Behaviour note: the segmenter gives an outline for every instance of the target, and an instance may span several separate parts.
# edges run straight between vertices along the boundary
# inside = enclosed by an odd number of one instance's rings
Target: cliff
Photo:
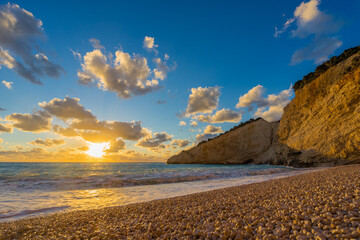
[[[270,123],[260,118],[233,130],[219,136],[206,142],[198,144],[199,145],[187,151],[183,151],[178,155],[176,155],[168,159],[168,163],[198,163],[221,164],[234,164],[257,163],[266,163],[274,154],[273,144],[275,139],[275,135],[278,128],[279,122]]]
[[[322,166],[330,166],[354,163],[360,163],[360,46],[346,51],[338,57],[334,57],[316,68],[315,72],[308,74],[294,85],[295,97],[285,108],[280,122],[271,123],[261,119],[240,126],[222,135],[172,157],[168,161],[168,163],[187,163],[238,164],[253,163],[257,164],[266,163],[280,165],[287,165],[299,167]]]

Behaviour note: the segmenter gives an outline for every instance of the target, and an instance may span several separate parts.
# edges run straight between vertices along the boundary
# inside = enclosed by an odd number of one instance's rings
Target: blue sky
[[[274,121],[281,117],[279,111],[294,95],[287,89],[295,82],[311,71],[329,56],[340,54],[345,49],[359,45],[360,1],[350,0],[345,4],[336,0],[286,1],[258,1],[165,1],[26,1],[12,2],[7,6],[19,5],[19,9],[10,12],[25,10],[32,13],[34,18],[42,21],[42,37],[36,38],[36,44],[30,43],[32,54],[44,53],[50,61],[63,69],[59,78],[47,76],[38,77],[44,85],[38,85],[19,75],[15,70],[2,64],[0,71],[0,81],[11,82],[12,89],[8,89],[4,83],[0,85],[0,107],[7,110],[0,111],[1,123],[13,132],[0,132],[2,152],[0,160],[8,161],[35,149],[45,154],[57,152],[59,148],[67,148],[90,145],[82,136],[68,137],[56,133],[51,129],[30,131],[15,127],[15,120],[8,120],[12,113],[31,114],[43,109],[37,103],[49,102],[53,99],[78,98],[80,104],[90,111],[100,121],[113,121],[124,122],[141,121],[141,126],[146,133],[134,140],[125,139],[120,136],[112,136],[111,142],[124,140],[126,146],[112,153],[113,159],[131,154],[130,160],[163,159],[199,141],[215,135],[253,117],[261,116],[270,121]],[[92,87],[79,84],[78,72],[83,72],[84,55],[95,50],[89,39],[97,39],[104,48],[97,49],[105,55],[119,51],[145,58],[151,73],[147,79],[152,79],[157,66],[152,59],[159,58],[165,62],[164,55],[169,55],[165,80],[158,80],[160,88],[141,95],[135,95],[125,100],[114,92],[96,87],[98,79],[94,76]],[[215,106],[201,109],[193,113],[188,112],[191,90],[200,88],[206,93],[215,93]],[[224,108],[237,116],[224,121],[199,121],[199,115],[210,116]],[[2,42],[1,35],[6,33],[6,26],[0,25],[0,47],[20,62],[24,60],[11,47]],[[29,143],[37,139],[63,139],[64,143],[60,145]],[[54,113],[51,117],[51,126],[57,124],[66,127],[75,117],[63,121]],[[154,38],[155,48],[147,49],[143,47],[145,36]],[[200,91],[193,94],[194,101],[199,101],[196,106],[205,105],[208,98],[199,98]],[[294,52],[305,49],[299,59],[294,63]],[[82,56],[81,60],[75,57],[71,51],[77,52]],[[6,12],[7,2],[2,2],[2,12]],[[175,140],[182,140],[184,147],[177,146]],[[190,126],[191,121],[197,121],[197,127]],[[179,126],[180,121],[186,122],[186,126]],[[148,143],[139,147],[139,141]],[[275,38],[275,26],[279,34]],[[215,127],[205,130],[209,124]],[[133,155],[132,150],[142,155]],[[284,24],[290,19],[291,25]],[[240,105],[238,97],[243,97]]]

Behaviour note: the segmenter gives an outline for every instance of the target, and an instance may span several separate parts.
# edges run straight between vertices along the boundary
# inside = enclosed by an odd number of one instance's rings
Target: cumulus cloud
[[[180,121],[179,124],[179,126],[186,126],[186,122],[184,121]]]
[[[41,20],[35,18],[33,14],[17,5],[8,3],[8,4],[0,6],[0,67],[3,66],[13,70],[31,82],[37,84],[42,84],[39,78],[45,76],[58,78],[64,70],[58,65],[53,63],[41,52],[34,55],[33,52],[39,51],[39,49],[36,43],[39,40],[44,39],[44,35]]]
[[[143,46],[145,49],[155,51],[153,52],[158,53],[156,49],[159,46],[155,44],[155,42],[154,37],[151,37],[145,36],[143,43]]]
[[[12,84],[13,86],[13,82],[8,82],[4,80],[3,79],[2,83],[5,87],[11,90],[13,88]]]
[[[190,123],[191,126],[193,127],[197,127],[198,125],[199,124],[195,121],[193,119]]]
[[[0,132],[8,132],[9,133],[13,131],[12,127],[7,124],[4,124],[0,123]]]
[[[58,125],[54,125],[53,127],[53,131],[58,134],[65,137],[74,137],[79,136],[79,134],[74,128],[70,127],[65,127],[65,128]]]
[[[224,131],[220,128],[222,127],[217,127],[212,125],[208,125],[204,130],[204,133],[212,133],[212,134],[217,133],[221,133]]]
[[[5,120],[11,122],[11,126],[20,130],[30,132],[45,132],[51,130],[51,122],[52,118],[47,113],[43,112],[37,112],[39,113],[32,114],[28,114],[14,113],[5,117]]]
[[[196,137],[196,142],[199,142],[206,141],[217,136],[218,134],[207,133],[203,133],[201,134],[197,134]]]
[[[315,36],[309,46],[298,50],[292,55],[291,64],[297,64],[305,60],[314,60],[316,64],[326,61],[331,54],[343,44],[334,34],[338,32],[342,25],[340,21],[335,20],[331,15],[325,13],[319,9],[320,0],[311,0],[307,2],[303,2],[298,6],[296,8],[293,14],[293,17],[287,20],[281,29],[275,28],[275,32],[274,36],[278,37],[289,29],[294,24],[297,26],[291,32],[291,37],[304,38],[311,36]]]
[[[110,145],[110,147],[104,152],[111,153],[116,153],[123,149],[125,149],[125,143],[122,139],[118,139],[116,140],[111,142]]]
[[[109,62],[107,57],[98,49],[92,50],[94,51],[89,52],[83,57],[82,70],[78,72],[79,82],[86,85],[96,82],[99,88],[105,91],[115,92],[120,98],[129,98],[133,96],[145,94],[151,92],[160,88],[158,80],[154,79],[148,79],[150,76],[150,70],[146,58],[136,55],[130,56],[129,54],[122,51],[116,51],[115,56],[115,60],[113,63]]]
[[[61,145],[66,143],[65,142],[63,139],[53,139],[47,138],[44,140],[39,138],[31,142],[30,143],[30,144],[35,145],[40,145],[48,147]]]
[[[187,115],[191,115],[199,113],[210,113],[217,108],[219,101],[220,92],[220,88],[216,86],[217,87],[204,87],[192,88],[191,90],[191,94],[189,95],[188,104],[186,111]]]
[[[41,107],[49,113],[61,119],[66,120],[74,118],[79,119],[95,119],[95,117],[90,111],[85,109],[79,102],[80,99],[76,98],[71,98],[67,97],[64,99],[55,98],[48,102],[49,103],[45,102],[39,103],[40,108]]]
[[[280,119],[283,113],[283,109],[290,101],[293,94],[292,86],[288,89],[282,91],[278,94],[271,94],[266,97],[264,95],[265,90],[263,86],[258,85],[242,96],[240,96],[239,101],[236,106],[238,108],[247,108],[250,112],[256,107],[257,109],[254,116],[263,118],[268,121],[276,121]]]
[[[151,134],[138,141],[136,145],[139,146],[147,148],[153,148],[157,147],[163,143],[171,140],[172,138],[173,137],[165,132],[161,132],[159,133],[155,133],[153,137]]]
[[[189,145],[191,143],[187,140],[175,139],[171,141],[169,145],[173,146],[175,148],[180,147],[178,148],[183,148]]]
[[[195,116],[195,119],[202,122],[213,123],[219,123],[230,122],[235,123],[239,122],[242,118],[242,114],[239,112],[233,110],[227,109],[223,108],[225,109],[223,109],[216,111],[216,113],[212,115],[211,114],[199,115]]]

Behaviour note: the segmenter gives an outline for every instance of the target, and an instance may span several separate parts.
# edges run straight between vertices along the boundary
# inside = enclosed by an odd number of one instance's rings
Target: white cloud
[[[198,115],[194,117],[197,120],[202,122],[213,123],[219,123],[230,122],[235,123],[239,122],[242,118],[242,114],[236,111],[223,108],[225,109],[223,109],[216,111],[216,113],[212,115],[211,114],[203,115]]]
[[[179,126],[186,126],[186,122],[184,121],[180,121],[179,124]]]
[[[34,55],[33,52],[39,51],[38,45],[36,42],[45,38],[42,26],[42,21],[35,18],[33,14],[22,8],[18,5],[8,3],[8,4],[0,6],[0,67],[2,65],[17,72],[17,73],[31,82],[37,84],[42,84],[39,78],[45,76],[58,78],[64,70],[58,65],[53,63],[41,52]]]
[[[71,49],[70,50],[72,53],[75,59],[82,60],[82,56],[81,55],[78,51],[75,51]]]
[[[320,0],[311,0],[307,2],[303,2],[298,6],[296,8],[293,14],[293,17],[287,20],[281,29],[275,28],[275,32],[274,36],[278,37],[285,32],[295,23],[296,28],[291,31],[292,37],[303,38],[310,36],[314,36],[314,38],[309,46],[300,49],[295,52],[292,57],[291,64],[297,64],[305,60],[314,60],[316,64],[326,61],[332,53],[342,45],[342,42],[337,37],[331,35],[338,32],[341,27],[341,22],[334,19],[331,15],[327,14],[320,10],[319,11]]]
[[[203,134],[197,134],[196,137],[196,142],[198,142],[207,141],[207,140],[215,137],[219,134],[205,133],[201,133]]]
[[[32,114],[28,114],[14,113],[5,117],[5,120],[11,122],[11,127],[16,128],[23,131],[30,132],[36,132],[34,133],[42,132],[46,132],[51,130],[51,122],[52,118],[47,113],[43,112],[37,112],[39,113]]]
[[[210,113],[217,108],[219,101],[220,92],[220,88],[216,86],[217,87],[207,87],[201,88],[203,87],[193,88],[191,90],[191,94],[189,95],[188,104],[186,112],[189,115],[191,115],[199,113]]]
[[[5,87],[9,89],[13,89],[13,85],[12,87],[13,83],[14,82],[8,82],[4,80],[3,79],[2,83]]]
[[[85,109],[79,102],[80,99],[76,98],[72,98],[66,97],[66,98],[62,100],[62,99],[55,98],[48,102],[44,102],[37,104],[49,113],[61,119],[65,120],[73,118],[82,119],[95,119],[95,117],[90,111]]]
[[[165,132],[161,132],[159,133],[155,133],[153,137],[151,134],[138,141],[136,145],[139,146],[147,148],[153,148],[157,147],[163,143],[171,140],[172,138],[173,137]]]
[[[176,148],[176,147],[183,148],[189,145],[191,143],[187,140],[176,139],[172,140],[170,144],[168,145],[170,145]]]
[[[196,121],[192,120],[190,123],[191,126],[193,127],[197,127],[198,123]]]
[[[9,133],[13,131],[12,126],[8,124],[4,124],[0,123],[0,132],[7,132]]]
[[[212,125],[208,125],[204,130],[204,133],[213,133],[211,134],[218,133],[222,133],[223,131],[221,127],[217,127]]]
[[[290,101],[293,94],[292,86],[288,89],[282,91],[278,94],[271,94],[266,97],[264,95],[265,90],[263,86],[259,85],[249,90],[249,92],[240,97],[238,102],[236,106],[238,108],[246,108],[250,111],[252,111],[254,107],[257,107],[257,111],[255,112],[254,116],[263,118],[268,121],[276,121],[280,119],[283,113],[283,109]]]
[[[159,52],[155,49],[159,46],[155,44],[155,42],[154,37],[151,37],[145,36],[143,43],[143,47],[146,49],[154,51],[156,53],[157,53]]]
[[[79,81],[83,84],[89,84],[93,82],[97,82],[97,85],[101,90],[115,92],[120,98],[129,98],[133,96],[145,94],[160,88],[159,83],[156,79],[149,80],[150,70],[146,58],[136,55],[132,57],[129,54],[122,51],[116,51],[115,54],[116,57],[113,64],[109,63],[107,57],[98,48],[88,53],[83,57],[82,70],[78,72]]]

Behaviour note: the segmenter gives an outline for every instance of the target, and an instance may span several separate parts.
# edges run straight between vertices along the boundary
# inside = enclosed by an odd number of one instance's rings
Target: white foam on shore
[[[325,168],[302,169],[266,175],[242,176],[244,177],[203,180],[198,181],[150,185],[134,186],[118,188],[108,188],[85,190],[57,191],[41,193],[24,193],[21,197],[21,206],[14,206],[8,205],[6,209],[15,209],[11,211],[4,211],[0,212],[0,221],[11,221],[30,216],[37,216],[61,211],[62,212],[78,210],[85,210],[96,209],[105,207],[120,206],[137,203],[146,202],[154,200],[180,196],[223,188],[262,182],[274,179],[278,179],[301,174],[318,171]]]

